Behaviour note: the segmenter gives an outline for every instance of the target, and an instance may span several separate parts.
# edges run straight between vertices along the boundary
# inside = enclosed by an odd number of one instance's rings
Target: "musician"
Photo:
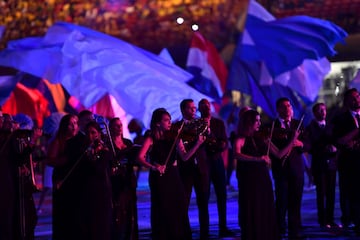
[[[130,133],[131,134],[135,134],[135,136],[133,139],[133,143],[140,146],[142,145],[145,139],[145,135],[143,134],[144,126],[140,119],[132,118],[134,119],[131,119],[128,125],[128,129]],[[141,170],[142,170],[140,165],[137,165],[135,168],[137,180],[139,179]]]
[[[270,240],[280,239],[280,235],[278,231],[275,214],[274,197],[272,188],[272,184],[269,172],[270,159],[269,154],[270,152],[279,158],[283,157],[293,146],[299,144],[296,133],[285,147],[280,150],[274,145],[268,142],[267,137],[258,134],[261,123],[260,115],[257,111],[250,109],[243,113],[238,125],[238,133],[234,143],[234,156],[237,160],[237,176],[239,187],[239,215],[239,221],[241,229],[241,239],[250,240]]]
[[[226,172],[226,179],[227,189],[231,189],[234,188],[230,185],[230,181],[232,173],[232,172],[236,167],[235,158],[234,160],[233,153],[233,147],[237,132],[237,131],[238,130],[234,129],[230,132],[229,137],[229,141],[228,158],[228,162]],[[243,113],[252,108],[248,106],[244,106],[246,107],[241,108],[238,113],[237,123],[232,125],[237,125],[238,123],[241,119]],[[235,117],[231,117],[232,120]]]
[[[206,134],[205,148],[207,160],[209,165],[210,180],[213,184],[217,200],[218,217],[219,229],[219,236],[223,237],[231,234],[230,230],[227,228],[226,213],[226,204],[227,198],[226,183],[225,160],[227,161],[227,154],[228,142],[226,134],[225,125],[222,119],[211,116],[211,112],[210,103],[207,99],[201,99],[198,104],[198,108],[202,118],[207,124],[208,128]]]
[[[73,198],[72,194],[67,194],[66,188],[58,190],[56,185],[60,181],[65,177],[66,173],[63,168],[65,166],[67,159],[65,153],[65,149],[66,141],[77,135],[78,131],[78,116],[71,114],[65,114],[61,119],[55,136],[51,139],[48,147],[46,164],[54,168],[52,176],[52,191],[52,229],[53,239],[64,239],[68,236],[67,234],[71,235],[71,232],[66,231],[68,222],[72,215],[71,209]]]
[[[318,223],[319,223],[321,227],[332,228],[338,228],[338,225],[334,221],[335,192],[337,164],[337,149],[335,146],[335,141],[332,134],[333,126],[327,119],[327,111],[325,103],[316,103],[312,109],[314,118],[306,128],[304,133],[305,139],[305,145],[309,143],[309,152],[311,155],[311,171],[316,187],[316,191]]]
[[[121,120],[117,117],[110,120],[109,125],[110,135],[112,142],[108,143],[108,148],[115,151],[113,153],[114,157],[112,165],[111,182],[112,188],[113,204],[114,208],[113,213],[113,224],[112,239],[126,239],[133,240],[138,239],[137,204],[136,188],[137,186],[137,179],[133,169],[135,162],[136,155],[138,150],[129,139],[123,137],[123,126]]]
[[[36,142],[42,134],[41,129],[35,129],[31,130],[25,129],[20,129],[12,130],[12,127],[7,126],[7,132],[2,134],[1,155],[1,161],[7,168],[4,176],[10,182],[6,182],[8,192],[3,194],[12,201],[9,205],[3,206],[8,208],[7,215],[0,217],[10,217],[6,221],[11,221],[4,226],[11,227],[0,233],[1,239],[20,239],[24,239],[28,240],[34,239],[34,232],[37,222],[37,218],[33,194],[37,189],[35,183],[35,179],[32,158],[32,153]]]
[[[275,184],[276,207],[278,222],[281,234],[285,234],[286,226],[286,212],[288,216],[288,232],[289,238],[296,238],[300,237],[301,223],[301,203],[303,191],[304,179],[304,162],[302,156],[303,152],[301,140],[299,145],[293,147],[291,151],[284,158],[279,158],[275,156],[271,156],[272,162],[272,171]],[[279,98],[276,102],[276,109],[279,117],[274,121],[274,133],[271,140],[278,149],[281,150],[286,146],[287,146],[298,129],[302,131],[301,121],[293,118],[293,110],[289,98]]]
[[[85,129],[86,135],[86,142],[88,147],[86,150],[84,158],[78,167],[81,167],[83,172],[82,177],[82,188],[77,190],[81,192],[82,203],[83,205],[81,208],[81,225],[82,229],[78,229],[81,235],[80,239],[107,240],[111,240],[111,235],[112,217],[113,213],[112,208],[112,192],[110,180],[110,169],[112,157],[112,154],[103,141],[102,134],[102,130],[99,124],[94,121],[92,121],[87,124]]]
[[[64,151],[65,151],[64,162],[60,168],[54,168],[54,173],[57,177],[55,187],[56,194],[61,195],[64,201],[64,208],[66,208],[66,218],[62,220],[61,237],[63,237],[58,239],[81,239],[83,235],[82,229],[85,229],[83,220],[86,209],[84,204],[83,183],[86,173],[86,168],[83,167],[86,150],[88,146],[88,141],[85,134],[85,126],[90,122],[95,120],[92,112],[88,110],[83,110],[78,115],[78,122],[79,132],[74,136],[66,141]]]
[[[13,239],[14,214],[14,210],[16,206],[15,205],[15,194],[18,188],[15,186],[16,174],[17,172],[15,167],[10,160],[10,158],[8,155],[8,147],[7,147],[9,139],[10,139],[11,131],[6,130],[2,129],[4,118],[1,111],[0,120],[0,195],[3,197],[0,197],[0,239]]]
[[[204,136],[199,136],[194,145],[188,150],[186,150],[182,141],[178,136],[182,130],[182,126],[175,135],[171,134],[171,115],[163,108],[158,108],[153,112],[150,125],[151,133],[145,140],[143,145],[140,150],[138,160],[141,164],[151,169],[149,177],[149,183],[151,191],[151,215],[152,239],[162,240],[173,239],[183,240],[192,238],[188,214],[188,210],[185,193],[180,177],[179,172],[177,168],[179,161],[187,161],[205,140]],[[148,152],[150,161],[146,162]],[[177,159],[176,152],[181,158]]]
[[[196,200],[199,211],[200,235],[200,239],[208,239],[209,231],[209,215],[208,204],[210,192],[209,164],[207,160],[206,151],[206,145],[201,145],[194,155],[187,161],[179,161],[179,171],[185,190],[187,202],[187,207],[189,207],[191,197],[193,186],[196,194]],[[196,121],[196,113],[197,109],[193,100],[191,99],[184,99],[180,104],[180,108],[183,118],[182,120],[173,124],[173,129],[178,129],[184,123],[184,128],[180,137],[188,150],[195,144],[198,137],[197,125],[192,123],[201,121]]]
[[[359,133],[360,119],[357,117],[360,112],[360,93],[354,88],[345,91],[343,101],[344,111],[335,117],[334,122],[334,135],[338,144],[339,154],[338,161],[339,179],[340,201],[340,205],[342,213],[341,220],[344,227],[350,227],[352,223],[355,224],[355,230],[358,236],[360,233],[360,193],[357,186],[360,179],[360,165],[359,160],[360,156]]]

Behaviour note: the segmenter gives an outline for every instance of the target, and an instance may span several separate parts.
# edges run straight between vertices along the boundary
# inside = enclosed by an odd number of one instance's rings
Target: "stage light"
[[[184,18],[180,17],[179,16],[176,20],[176,22],[180,25],[184,23]]]
[[[191,27],[193,31],[198,31],[199,30],[199,26],[197,24],[193,24]]]

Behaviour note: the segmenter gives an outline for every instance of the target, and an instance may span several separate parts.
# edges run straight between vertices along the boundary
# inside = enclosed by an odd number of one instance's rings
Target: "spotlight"
[[[184,23],[184,18],[180,17],[179,16],[176,20],[176,22],[180,25]]]
[[[193,31],[198,31],[199,30],[199,26],[197,24],[193,24],[191,27]]]

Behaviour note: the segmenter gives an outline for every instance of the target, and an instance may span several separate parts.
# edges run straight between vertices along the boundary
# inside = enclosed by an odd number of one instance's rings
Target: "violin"
[[[272,131],[271,128],[273,126],[269,125],[265,125],[260,127],[259,131],[255,132],[255,136],[265,139],[266,139],[270,138],[270,134],[273,141],[284,141],[292,138],[297,130],[302,132],[304,130],[300,128],[296,129],[284,129],[286,128],[275,127]]]
[[[95,161],[100,158],[101,153],[104,149],[104,151],[108,151],[109,150],[106,146],[102,140],[98,139],[97,139],[93,141],[94,142],[90,144],[86,151],[86,154],[89,159],[93,161]]]
[[[196,118],[187,123],[185,123],[180,133],[179,137],[184,143],[185,144],[189,144],[193,143],[197,140],[200,135],[204,135],[206,134],[208,129],[208,125],[205,119],[201,118]],[[176,122],[178,123],[173,124],[172,133],[175,137],[177,135],[182,124],[182,121]]]

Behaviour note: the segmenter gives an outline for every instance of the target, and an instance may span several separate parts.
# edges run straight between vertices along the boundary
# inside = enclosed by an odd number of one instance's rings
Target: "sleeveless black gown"
[[[276,222],[274,198],[272,183],[267,165],[264,161],[246,161],[238,160],[237,165],[237,175],[239,190],[239,221],[242,233],[242,240],[267,240],[280,239]],[[266,154],[266,145],[262,139],[251,137],[245,137],[245,144],[242,149],[242,153],[247,155],[259,157]]]
[[[177,166],[174,164],[176,157],[176,151],[174,150],[167,165],[165,173],[161,175],[156,171],[150,170],[149,179],[149,184],[151,191],[151,215],[152,235],[152,239],[161,240],[166,240],[170,239],[177,240],[191,239],[191,232],[186,202],[185,192],[179,173]],[[173,141],[165,140],[155,140],[150,153],[150,161],[153,165],[158,164],[163,165],[165,162]]]

